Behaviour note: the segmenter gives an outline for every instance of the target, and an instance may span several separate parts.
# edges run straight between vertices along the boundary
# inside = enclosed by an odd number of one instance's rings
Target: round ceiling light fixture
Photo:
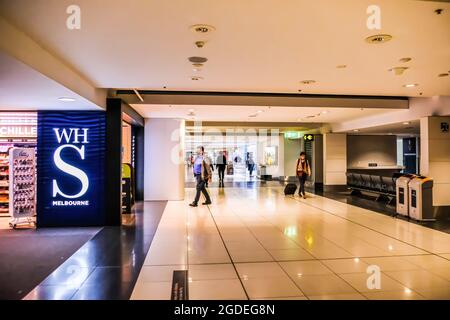
[[[388,71],[393,73],[398,76],[403,74],[403,73],[410,68],[407,67],[395,67],[388,70]]]
[[[208,61],[209,60],[205,57],[193,56],[191,57],[188,58],[188,59],[191,63],[196,64],[202,64]]]
[[[416,87],[419,85],[417,84],[406,84],[402,86],[406,88],[411,88]]]
[[[195,24],[197,25],[192,25],[190,28],[193,32],[201,34],[205,34],[210,33],[214,31],[215,31],[215,27],[211,26],[212,25],[202,24]]]
[[[308,85],[316,83],[316,81],[314,80],[303,80],[299,82],[303,84],[305,85]]]
[[[385,43],[391,40],[392,40],[392,36],[387,34],[376,34],[378,35],[373,35],[366,38],[365,40],[367,43],[374,44],[378,44]]]
[[[76,101],[76,99],[67,97],[62,97],[58,98],[59,101],[66,102],[72,102]]]

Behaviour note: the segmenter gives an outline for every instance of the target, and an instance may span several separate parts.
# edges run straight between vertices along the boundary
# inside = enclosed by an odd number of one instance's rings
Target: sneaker
[[[210,201],[206,201],[208,202],[203,202],[202,205],[209,205],[213,203]]]
[[[190,203],[189,206],[193,207],[197,207],[198,205],[199,204],[192,202],[194,203]]]

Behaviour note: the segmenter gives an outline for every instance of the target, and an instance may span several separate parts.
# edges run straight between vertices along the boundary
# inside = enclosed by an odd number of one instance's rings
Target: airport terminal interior
[[[0,0],[0,300],[450,300],[450,2],[442,1],[398,0],[293,1],[183,0],[157,1],[93,0],[63,1]]]

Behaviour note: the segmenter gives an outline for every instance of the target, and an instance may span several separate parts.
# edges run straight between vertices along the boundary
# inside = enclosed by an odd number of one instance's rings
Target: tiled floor
[[[170,201],[165,210],[131,297],[133,299],[170,299],[172,270],[188,270],[189,284],[189,299],[417,299],[450,299],[450,234],[445,233],[323,197],[309,194],[308,199],[282,195],[282,187],[239,187],[222,189],[210,188],[213,205],[191,208],[187,205],[193,196],[194,189],[186,189],[186,201]],[[373,270],[380,270],[380,277],[374,279]]]
[[[165,201],[154,201],[135,204],[132,215],[122,215],[122,226],[105,227],[87,242],[50,274],[23,299],[32,300],[128,300],[133,290],[136,292],[143,291],[152,293],[151,299],[165,298],[164,292],[170,291],[172,272],[168,267],[142,267],[160,219],[166,205]],[[134,286],[138,277],[146,281],[141,284]],[[155,278],[159,281],[154,283]],[[174,266],[183,268],[185,266]]]

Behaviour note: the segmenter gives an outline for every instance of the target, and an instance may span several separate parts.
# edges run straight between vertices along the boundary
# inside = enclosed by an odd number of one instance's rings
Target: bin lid
[[[423,176],[418,176],[413,179],[411,180],[423,183],[430,181],[433,181],[433,179],[429,177]]]

